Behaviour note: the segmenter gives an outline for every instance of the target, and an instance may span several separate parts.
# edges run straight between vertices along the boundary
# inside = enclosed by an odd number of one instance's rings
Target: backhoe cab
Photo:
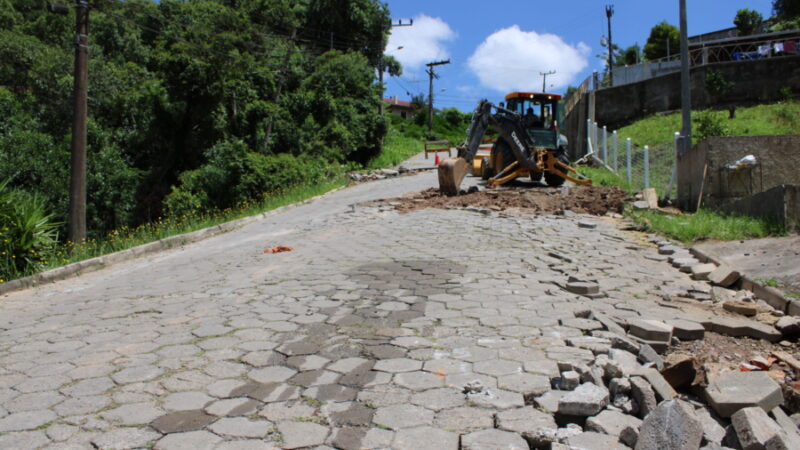
[[[567,139],[559,133],[557,119],[559,95],[543,93],[514,92],[505,96],[506,106],[496,106],[486,100],[481,101],[473,114],[466,139],[458,148],[458,157],[445,159],[438,169],[440,190],[448,195],[457,195],[461,182],[469,170],[485,179],[488,187],[497,187],[523,176],[529,176],[534,182],[543,179],[549,186],[560,186],[566,179],[581,185],[589,185],[592,181],[582,176],[569,166],[567,155]],[[489,126],[498,132],[498,137],[488,156],[482,156],[480,162],[474,160]]]

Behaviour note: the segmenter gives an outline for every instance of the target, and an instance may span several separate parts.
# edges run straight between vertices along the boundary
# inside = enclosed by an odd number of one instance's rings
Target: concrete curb
[[[81,274],[97,270],[109,265],[137,258],[141,256],[196,242],[222,234],[226,233],[291,209],[322,199],[348,187],[346,185],[305,200],[280,207],[273,210],[224,223],[207,228],[184,234],[172,236],[142,245],[78,262],[0,284],[0,296],[40,285],[79,276]]]
[[[762,299],[774,308],[783,312],[788,315],[796,316],[800,316],[800,301],[786,297],[782,291],[773,287],[764,285],[763,283],[748,276],[740,271],[741,277],[738,283],[741,289],[751,291],[758,298]],[[719,266],[723,264],[728,264],[715,255],[705,252],[695,247],[691,247],[689,250],[700,262],[711,262]]]

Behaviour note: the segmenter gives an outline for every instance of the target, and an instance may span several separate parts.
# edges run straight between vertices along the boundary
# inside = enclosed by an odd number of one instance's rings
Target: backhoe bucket
[[[438,176],[440,191],[448,196],[458,195],[460,188],[460,184],[468,172],[469,166],[465,159],[460,158],[448,158],[442,161],[438,167]]]

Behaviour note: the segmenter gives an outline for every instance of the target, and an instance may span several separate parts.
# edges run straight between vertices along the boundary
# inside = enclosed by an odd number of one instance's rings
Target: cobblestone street
[[[345,448],[448,449],[526,448],[557,439],[539,431],[564,432],[547,411],[555,411],[562,391],[553,391],[552,379],[610,352],[608,327],[627,319],[708,319],[708,312],[692,305],[665,301],[662,296],[686,290],[698,283],[671,266],[644,235],[623,231],[613,219],[587,216],[484,213],[459,209],[428,209],[401,215],[390,208],[352,205],[435,186],[434,171],[353,186],[235,231],[197,243],[114,265],[79,277],[7,295],[0,300],[0,448],[140,448],[177,449]],[[601,294],[578,295],[565,289],[568,281],[596,282]],[[599,439],[589,430],[573,434],[571,443]],[[291,253],[264,254],[264,247],[293,246]],[[603,448],[627,448],[615,440]]]

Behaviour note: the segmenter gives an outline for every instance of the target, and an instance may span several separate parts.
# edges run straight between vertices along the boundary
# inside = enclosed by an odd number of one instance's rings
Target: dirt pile
[[[373,203],[393,206],[397,211],[406,212],[428,208],[464,208],[469,207],[501,211],[514,208],[532,211],[559,214],[567,210],[576,213],[603,215],[609,212],[620,213],[627,195],[622,189],[597,186],[581,186],[583,187],[543,188],[518,188],[498,190],[485,190],[451,197],[441,194],[437,189],[433,188],[407,196]]]

